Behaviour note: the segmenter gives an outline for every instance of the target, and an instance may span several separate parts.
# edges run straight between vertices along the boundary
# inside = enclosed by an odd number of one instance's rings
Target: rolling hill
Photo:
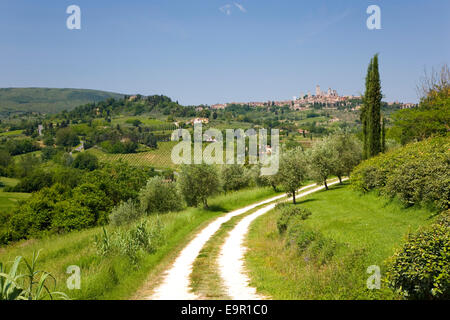
[[[56,113],[65,110],[70,110],[80,105],[92,102],[97,102],[111,98],[122,98],[123,94],[87,89],[74,89],[66,88],[62,89],[54,88],[0,88],[0,114],[8,114],[24,112]]]

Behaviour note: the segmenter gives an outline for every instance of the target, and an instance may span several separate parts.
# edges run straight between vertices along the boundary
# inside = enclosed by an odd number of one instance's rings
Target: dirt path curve
[[[251,223],[255,219],[273,209],[277,204],[273,203],[262,208],[242,219],[229,234],[224,243],[221,249],[218,260],[219,270],[221,276],[226,290],[229,297],[234,300],[262,300],[268,298],[257,294],[255,288],[249,286],[250,281],[245,271],[244,264],[244,257],[246,249],[244,245],[245,238]],[[312,193],[316,192],[325,188],[324,185],[316,188],[306,191],[297,195],[297,198],[303,197]],[[330,186],[340,182],[335,181],[328,184]],[[299,191],[312,187],[310,186],[302,187]]]
[[[190,285],[190,276],[194,262],[202,248],[215,232],[218,231],[222,224],[228,221],[235,216],[242,214],[257,207],[285,197],[285,195],[283,194],[230,212],[216,219],[200,232],[181,252],[171,267],[167,271],[164,277],[162,284],[157,287],[152,295],[146,298],[150,300],[191,300],[199,298],[195,294],[191,292]]]

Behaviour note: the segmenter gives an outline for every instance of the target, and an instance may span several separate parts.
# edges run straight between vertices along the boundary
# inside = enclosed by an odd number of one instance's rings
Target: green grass
[[[141,256],[137,268],[133,266],[126,257],[118,256],[103,258],[97,255],[94,243],[94,236],[102,232],[101,227],[63,235],[57,235],[42,239],[34,239],[17,243],[0,249],[0,262],[11,262],[17,254],[27,257],[32,257],[33,251],[42,249],[39,268],[50,272],[56,277],[58,284],[57,289],[66,292],[74,299],[127,299],[131,297],[143,298],[161,276],[161,272],[171,263],[178,253],[195,234],[212,219],[217,217],[229,211],[272,196],[274,192],[268,188],[259,188],[240,191],[226,195],[220,195],[210,200],[210,209],[206,210],[202,208],[189,208],[180,212],[161,215],[166,239],[166,243],[153,254],[146,254]],[[81,290],[68,291],[65,285],[67,279],[66,268],[71,265],[78,265],[81,269]],[[156,216],[151,216],[145,219],[153,220]],[[113,227],[108,227],[110,233]]]
[[[14,136],[21,135],[23,131],[24,130],[15,130],[11,131],[8,131],[0,133],[0,136]]]
[[[3,192],[4,187],[0,187],[0,212],[3,211],[8,211],[12,209],[18,205],[19,201],[26,200],[32,194],[24,193]],[[17,179],[4,177],[0,177],[0,182],[2,182],[4,186],[14,186],[20,181]]]
[[[305,227],[319,231],[327,239],[325,246],[335,242],[334,257],[325,264],[317,264],[309,260],[305,252],[299,252],[295,245],[288,245],[286,237],[278,235],[276,224],[279,213],[275,210],[259,218],[252,224],[248,239],[249,250],[246,256],[246,265],[249,270],[253,285],[263,294],[276,299],[389,299],[398,298],[383,282],[381,290],[367,290],[366,281],[369,276],[365,271],[369,265],[379,265],[383,276],[385,269],[385,261],[403,241],[406,233],[431,222],[432,213],[424,209],[412,208],[405,209],[396,201],[389,201],[372,194],[361,195],[345,186],[334,186],[328,191],[321,191],[301,199],[298,205],[309,209],[313,214],[303,222]]]
[[[0,182],[4,184],[6,186],[10,186],[12,187],[18,184],[20,180],[19,179],[4,177],[0,177]]]
[[[119,124],[120,125],[127,124],[131,126],[132,124],[126,121],[139,120],[145,125],[148,126],[153,126],[170,125],[174,123],[152,118],[147,115],[142,115],[144,116],[118,116],[113,118],[111,122],[111,124],[115,126],[115,125]]]

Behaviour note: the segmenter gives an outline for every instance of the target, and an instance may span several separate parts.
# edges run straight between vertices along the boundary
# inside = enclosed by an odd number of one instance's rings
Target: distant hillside
[[[0,88],[0,114],[8,114],[20,112],[29,112],[56,113],[65,110],[71,110],[80,105],[92,102],[97,102],[112,98],[120,99],[124,95],[116,93],[95,90],[85,89],[72,89],[66,88],[62,89],[52,88]]]

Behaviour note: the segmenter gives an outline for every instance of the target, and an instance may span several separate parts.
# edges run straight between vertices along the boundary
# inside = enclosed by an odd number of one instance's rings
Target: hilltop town
[[[294,96],[292,100],[269,101],[263,102],[234,102],[217,104],[211,105],[211,109],[224,109],[232,105],[247,105],[253,107],[269,107],[273,106],[282,107],[288,106],[291,110],[309,110],[311,107],[316,108],[334,109],[340,106],[351,106],[351,110],[359,110],[361,106],[362,100],[361,96],[348,95],[342,96],[334,89],[330,88],[325,92],[321,91],[320,85],[317,84],[314,95],[309,91],[305,94],[301,93],[298,97]],[[391,106],[394,105],[398,105],[400,109],[411,108],[417,105],[413,103],[403,103],[396,101],[386,103]]]

